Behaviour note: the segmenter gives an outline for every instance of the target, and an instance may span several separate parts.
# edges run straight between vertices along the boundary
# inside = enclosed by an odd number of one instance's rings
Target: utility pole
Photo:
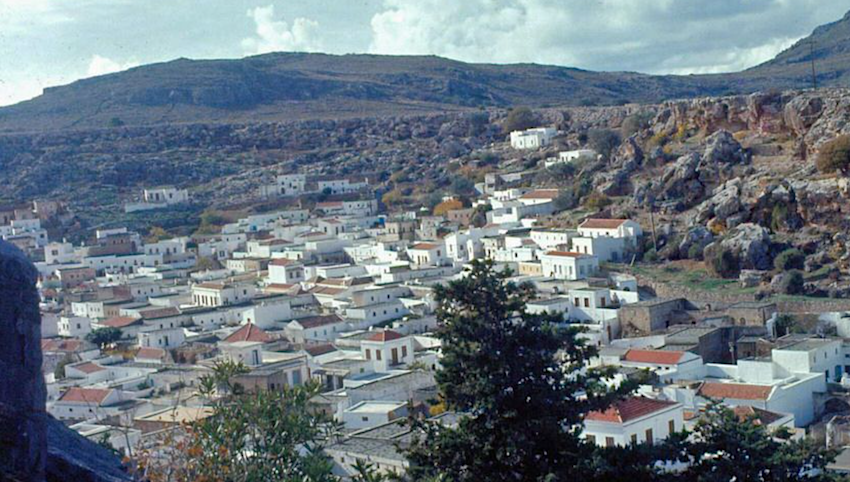
[[[817,81],[815,65],[814,49],[815,41],[814,39],[810,39],[808,43],[810,47],[810,58],[812,81],[813,90],[817,90]]]
[[[653,201],[650,205],[650,217],[651,227],[653,239],[653,247],[657,254],[657,238],[654,219],[654,211],[655,207]]]

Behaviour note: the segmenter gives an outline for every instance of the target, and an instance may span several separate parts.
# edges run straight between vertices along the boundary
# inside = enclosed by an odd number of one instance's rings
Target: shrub
[[[612,201],[606,195],[596,192],[589,194],[585,199],[584,204],[585,208],[592,210],[601,210],[610,205]]]
[[[777,271],[799,270],[804,268],[805,256],[802,252],[797,249],[792,248],[781,252],[774,260],[774,266]]]
[[[588,143],[593,150],[602,155],[603,159],[609,159],[611,154],[621,141],[620,135],[615,131],[608,129],[591,129],[588,133]]]
[[[844,134],[824,144],[820,149],[816,163],[818,169],[824,173],[830,173],[838,171],[844,174],[850,173],[850,135]]]
[[[433,213],[438,216],[443,215],[450,211],[464,208],[463,207],[463,203],[459,200],[455,199],[451,199],[442,202],[435,207]]]
[[[639,132],[644,129],[648,128],[653,116],[652,112],[641,111],[625,118],[622,124],[622,131],[624,136],[628,137]]]
[[[781,277],[776,287],[779,292],[790,295],[802,293],[804,288],[804,278],[802,272],[796,270],[792,270],[780,275]]]
[[[504,133],[509,133],[513,131],[523,130],[535,127],[538,122],[538,120],[534,113],[527,107],[516,107],[511,109],[503,124],[502,128]]]
[[[715,250],[711,253],[707,253],[706,264],[710,271],[714,274],[723,278],[733,278],[739,275],[740,267],[738,257],[731,251],[722,247]]]
[[[646,262],[652,263],[657,262],[659,258],[657,252],[654,248],[652,248],[648,250],[643,254],[643,261]]]
[[[660,146],[665,146],[669,140],[667,134],[663,132],[658,132],[651,137],[647,142],[647,147],[651,149],[652,148]]]
[[[703,260],[703,255],[704,247],[699,244],[693,244],[689,247],[687,255],[689,259],[696,260]]]

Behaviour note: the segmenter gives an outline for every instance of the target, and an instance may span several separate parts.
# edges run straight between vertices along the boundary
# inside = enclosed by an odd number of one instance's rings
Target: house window
[[[632,445],[637,445],[638,441],[638,439],[637,434],[632,434],[630,439]]]
[[[370,349],[366,349],[366,358],[367,360],[371,360],[371,351]]]
[[[382,351],[380,350],[376,350],[376,359],[379,361],[383,360],[382,359]]]
[[[589,307],[589,298],[584,298],[584,307]]]
[[[405,345],[401,347],[402,351],[402,358],[406,358],[407,356],[407,346]]]
[[[575,297],[574,300],[574,306],[578,307],[579,305],[580,307],[580,302],[578,297]]]
[[[589,443],[594,444],[596,443],[596,437],[593,435],[588,434],[586,437],[586,439]]]
[[[645,433],[646,437],[646,440],[647,444],[652,445],[653,443],[653,430],[651,429],[647,429]]]
[[[369,420],[367,416],[364,416],[360,419],[364,422],[368,422]]]
[[[606,447],[613,447],[614,445],[614,438],[612,437],[606,437]]]
[[[673,434],[676,430],[675,425],[675,420],[673,420],[671,419],[668,423],[668,425],[669,433]]]

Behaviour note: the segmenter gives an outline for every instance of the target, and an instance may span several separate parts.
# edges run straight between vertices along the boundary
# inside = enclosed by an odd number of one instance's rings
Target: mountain
[[[850,86],[850,12],[842,20],[821,27],[771,61],[739,73],[679,76],[656,76],[626,72],[594,72],[572,68],[529,64],[472,64],[431,56],[334,55],[299,53],[274,53],[234,60],[178,60],[139,67],[123,72],[81,80],[68,85],[46,89],[42,96],[16,105],[0,108],[0,132],[36,131],[197,122],[234,123],[379,116],[518,105],[535,107],[615,104],[628,102],[655,103],[666,99],[809,87],[811,83],[811,53],[813,48],[820,86]]]

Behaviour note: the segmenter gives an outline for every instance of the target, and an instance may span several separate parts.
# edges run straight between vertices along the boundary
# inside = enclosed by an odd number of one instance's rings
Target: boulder
[[[771,240],[769,231],[765,228],[756,224],[750,223],[744,223],[731,228],[720,244],[723,248],[733,251],[738,257],[742,268],[766,270],[772,268],[772,259],[770,253]]]
[[[703,156],[703,162],[710,165],[719,164],[745,164],[749,162],[750,155],[733,136],[731,133],[725,130],[719,130],[706,139],[706,147]]]
[[[691,228],[688,231],[684,236],[678,247],[680,258],[689,258],[690,249],[696,245],[700,252],[704,250],[706,246],[714,240],[713,234],[706,228],[698,225]]]
[[[802,94],[792,99],[785,105],[784,112],[784,119],[786,126],[792,130],[798,136],[804,136],[808,130],[817,120],[823,111],[824,107],[824,101],[820,96],[811,94]]]

